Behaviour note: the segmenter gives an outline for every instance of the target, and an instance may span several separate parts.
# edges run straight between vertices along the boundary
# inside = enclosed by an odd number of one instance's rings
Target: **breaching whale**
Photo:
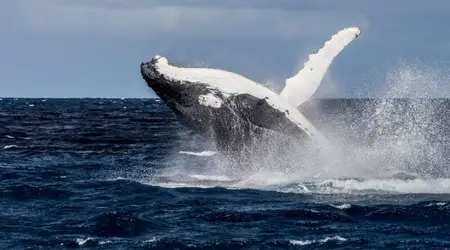
[[[181,123],[196,132],[206,137],[214,140],[219,151],[226,155],[244,155],[256,146],[266,143],[274,138],[286,136],[297,141],[310,141],[319,146],[326,142],[325,138],[296,108],[309,99],[315,92],[334,58],[352,41],[361,34],[358,27],[350,27],[339,31],[328,40],[321,49],[309,55],[309,59],[298,73],[292,77],[287,79],[285,87],[279,94],[245,77],[232,72],[216,69],[183,67],[172,64],[164,56],[154,56],[151,61],[141,63],[140,69],[142,76],[148,85],[173,111]]]

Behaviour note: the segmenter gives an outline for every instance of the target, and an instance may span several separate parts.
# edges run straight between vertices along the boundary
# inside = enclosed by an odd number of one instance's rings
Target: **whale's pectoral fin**
[[[331,37],[331,39],[327,41],[321,49],[316,52],[309,55],[309,60],[305,63],[303,68],[294,76],[286,80],[286,85],[280,94],[280,96],[286,99],[292,106],[297,107],[309,99],[317,89],[334,58],[352,41],[360,35],[360,29],[356,27],[350,27],[352,28],[347,28],[340,31]]]

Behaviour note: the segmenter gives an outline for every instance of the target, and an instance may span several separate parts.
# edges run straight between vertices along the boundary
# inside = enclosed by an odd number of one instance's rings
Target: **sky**
[[[178,65],[219,68],[234,71],[273,89],[279,91],[283,88],[285,79],[293,75],[301,68],[309,53],[319,48],[337,31],[348,26],[359,26],[362,31],[361,35],[345,49],[333,62],[315,97],[379,97],[390,95],[397,97],[450,97],[450,0],[407,0],[385,1],[361,0],[245,0],[38,0],[1,0],[0,5],[0,97],[130,97],[143,98],[155,96],[142,79],[139,71],[140,61],[149,61],[154,55],[162,55]]]

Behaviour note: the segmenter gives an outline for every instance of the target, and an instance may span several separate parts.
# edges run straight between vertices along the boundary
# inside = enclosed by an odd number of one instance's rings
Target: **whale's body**
[[[297,110],[298,106],[312,96],[335,56],[360,33],[359,28],[347,28],[337,33],[316,53],[311,55],[309,60],[298,74],[286,81],[286,86],[280,95],[245,77],[228,71],[206,68],[186,68],[173,65],[164,57],[156,56],[149,62],[141,63],[141,73],[146,82],[165,103],[174,111],[181,123],[198,133],[215,141],[219,151],[227,155],[241,155],[253,150],[260,145],[278,141],[285,145],[284,141],[277,138],[289,138],[298,141],[313,141],[317,146],[326,141],[322,134]]]

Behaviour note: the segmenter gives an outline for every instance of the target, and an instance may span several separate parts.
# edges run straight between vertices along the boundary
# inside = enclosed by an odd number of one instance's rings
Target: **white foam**
[[[323,78],[334,58],[352,41],[360,34],[359,28],[351,27],[352,28],[347,28],[340,31],[336,34],[332,36],[318,52],[309,55],[309,60],[305,63],[303,68],[294,76],[286,80],[286,85],[280,95],[282,97],[286,99],[292,107],[297,107],[309,99],[310,99],[319,86]]]
[[[392,179],[382,180],[378,180],[374,179],[372,180],[366,180],[362,181],[354,180],[331,180],[321,183],[320,185],[328,186],[335,189],[340,192],[365,191],[373,190],[389,192],[404,193],[425,193],[446,194],[450,193],[450,179],[434,179],[426,180],[422,179],[406,180]]]
[[[326,242],[331,240],[336,241],[347,241],[347,239],[336,235],[337,236],[332,237],[328,237],[324,239],[318,241],[321,242]]]
[[[153,237],[153,238],[145,240],[146,241],[142,241],[145,243],[152,243],[157,241],[159,240],[155,237]]]
[[[431,203],[430,203],[426,205],[425,206],[425,207],[438,206],[444,206],[448,204],[445,202],[433,202]]]
[[[29,104],[29,107],[34,107],[36,105],[32,104]]]
[[[103,245],[112,243],[112,241],[108,240],[104,240],[106,241],[99,241],[98,245],[99,243],[99,245]]]
[[[327,237],[323,239],[317,240],[290,240],[290,243],[293,245],[298,245],[303,246],[312,244],[317,243],[325,243],[329,241],[339,241],[343,242],[348,240],[347,239],[336,235],[336,236],[331,237]]]
[[[93,239],[89,237],[85,239],[79,239],[81,238],[76,239],[77,244],[80,246],[84,245],[86,243],[90,240]]]
[[[286,173],[270,171],[261,172],[253,173],[239,182],[234,185],[235,187],[244,188],[251,188],[264,189],[274,187],[278,187],[294,183],[296,183],[296,177]]]
[[[7,145],[3,147],[5,148],[3,149],[7,149],[18,148],[18,146],[16,145]]]
[[[305,241],[299,240],[290,240],[290,243],[293,245],[298,245],[303,246],[312,244],[316,241],[308,240],[303,240]]]
[[[184,154],[198,156],[203,157],[208,156],[212,156],[214,155],[218,153],[214,151],[207,151],[197,152],[183,151],[179,151],[180,154]]]
[[[340,205],[330,205],[332,206],[339,209],[343,210],[351,208],[351,204],[342,204]]]
[[[169,189],[180,188],[200,188],[204,189],[209,188],[213,188],[221,185],[215,185],[211,184],[209,185],[193,183],[174,182],[164,182],[154,183],[144,182],[141,184],[149,185],[153,185],[165,188],[171,188]]]
[[[10,139],[14,139],[16,137],[9,135],[5,135],[6,138]]]
[[[226,182],[233,181],[233,179],[227,176],[206,175],[205,175],[193,174],[195,175],[190,175],[191,178],[199,180],[206,180],[213,181]]]
[[[380,179],[364,180],[362,181],[353,179],[345,180],[333,179],[325,181],[317,181],[299,182],[295,176],[271,174],[251,175],[251,177],[244,177],[240,180],[224,175],[193,174],[186,176],[185,180],[181,179],[174,179],[167,177],[169,179],[161,182],[148,182],[143,184],[160,186],[166,188],[178,188],[183,187],[204,188],[221,187],[234,190],[238,189],[253,189],[286,193],[319,194],[330,194],[375,193],[393,193],[416,194],[450,194],[450,179],[422,179],[408,180],[392,179],[384,180]],[[351,204],[332,205],[338,209],[347,209],[351,208]],[[446,205],[443,203],[431,204],[434,205]],[[204,181],[210,181],[206,185]]]

